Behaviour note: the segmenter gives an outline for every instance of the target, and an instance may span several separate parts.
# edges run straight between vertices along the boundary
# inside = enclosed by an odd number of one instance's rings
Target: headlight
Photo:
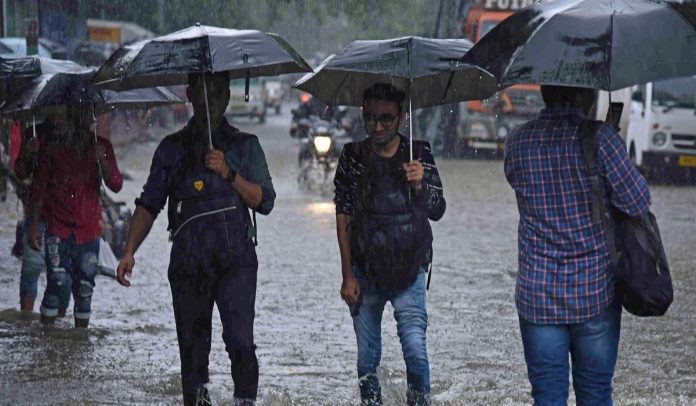
[[[325,136],[316,136],[313,140],[314,146],[318,154],[326,154],[329,150],[331,146],[332,141],[331,137]]]
[[[497,129],[497,134],[498,138],[506,138],[509,133],[508,127],[502,126]]]
[[[653,144],[658,147],[661,147],[665,145],[667,141],[667,136],[665,133],[661,132],[656,132],[658,133],[653,134],[652,139]]]

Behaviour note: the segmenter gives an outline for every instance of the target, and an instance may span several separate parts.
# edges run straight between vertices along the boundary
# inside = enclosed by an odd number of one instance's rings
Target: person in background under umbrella
[[[44,137],[39,152],[39,173],[32,187],[29,199],[32,218],[30,246],[38,251],[42,246],[42,238],[39,226],[42,214],[46,221],[45,249],[47,272],[47,284],[40,310],[42,323],[51,324],[62,309],[67,307],[72,289],[74,304],[75,327],[88,328],[91,312],[91,303],[97,271],[102,212],[100,198],[102,178],[108,188],[115,192],[121,191],[123,179],[116,162],[112,144],[102,137],[95,141],[95,134],[90,130],[91,112],[72,106],[67,108],[64,121],[56,120],[54,130],[50,137]]]
[[[432,257],[432,233],[429,220],[438,221],[444,214],[446,206],[441,181],[428,142],[419,141],[413,142],[414,160],[409,161],[409,139],[397,133],[405,115],[402,110],[405,94],[390,84],[379,83],[363,92],[363,115],[368,138],[362,141],[347,144],[342,151],[334,180],[337,230],[343,280],[340,292],[351,311],[358,349],[357,365],[360,393],[363,404],[374,405],[382,403],[380,386],[376,375],[381,356],[381,321],[386,301],[392,304],[407,370],[407,404],[429,404],[430,386],[430,375],[426,344],[427,315],[425,274]]]
[[[53,132],[54,126],[51,119],[47,119],[36,126],[36,137],[34,133],[34,129],[30,126],[24,130],[24,135],[20,139],[21,144],[18,157],[14,164],[14,172],[18,179],[18,183],[16,189],[18,197],[22,204],[24,217],[20,225],[23,229],[21,245],[21,257],[22,261],[20,279],[20,307],[22,311],[32,312],[37,294],[37,285],[40,273],[45,269],[45,255],[40,251],[30,248],[32,217],[30,212],[28,199],[32,183],[38,176],[39,161],[38,157],[39,151],[39,138],[50,137]],[[45,232],[45,221],[40,213],[41,222],[39,227],[43,238]],[[58,313],[60,317],[65,316],[66,308],[60,308]]]
[[[253,238],[256,232],[247,208],[268,215],[273,207],[275,194],[263,151],[256,136],[243,133],[228,124],[223,116],[230,97],[228,73],[213,74],[190,74],[187,95],[193,106],[194,115],[185,128],[165,138],[156,149],[148,179],[136,204],[122,258],[117,270],[117,280],[126,287],[131,285],[125,276],[130,276],[135,263],[134,254],[149,232],[158,213],[168,204],[169,229],[173,243],[168,273],[171,287],[181,362],[181,374],[184,403],[188,405],[209,405],[210,399],[205,385],[209,382],[208,367],[211,340],[211,322],[213,306],[217,304],[223,327],[223,337],[230,360],[234,389],[235,405],[253,405],[256,399],[258,383],[258,365],[253,337],[254,311],[258,263]],[[209,106],[209,122],[206,116],[203,77],[206,83]],[[208,150],[208,124],[211,128],[214,150]]]
[[[506,141],[504,164],[506,178],[515,191],[520,215],[519,228],[519,263],[515,295],[527,369],[535,405],[566,405],[568,396],[569,354],[571,359],[573,384],[578,405],[611,405],[612,384],[619,343],[622,305],[615,298],[610,256],[601,227],[593,226],[591,209],[592,195],[590,177],[580,147],[581,124],[586,121],[596,99],[596,90],[557,86],[542,86],[541,91],[546,107],[537,118],[515,129]],[[606,200],[625,213],[634,216],[647,213],[650,202],[650,195],[646,181],[628,157],[625,144],[613,127],[605,123],[596,134],[598,164],[606,185]]]

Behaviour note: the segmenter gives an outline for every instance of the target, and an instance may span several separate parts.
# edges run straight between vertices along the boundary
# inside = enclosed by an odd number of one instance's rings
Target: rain
[[[539,55],[506,49],[490,37],[533,35],[544,14],[517,31],[495,28],[500,21],[534,3],[530,0],[397,0],[381,2],[362,0],[243,0],[228,2],[197,0],[108,1],[104,0],[3,0],[0,12],[0,65],[0,264],[0,404],[183,404],[180,359],[168,272],[171,246],[165,207],[137,252],[129,289],[114,281],[114,262],[96,277],[88,329],[74,329],[72,297],[66,315],[51,326],[41,324],[39,308],[47,283],[45,271],[40,274],[34,312],[20,311],[19,294],[21,259],[12,254],[18,226],[24,215],[10,161],[16,152],[11,135],[14,119],[22,121],[21,140],[42,124],[44,114],[63,114],[67,98],[88,106],[96,134],[111,141],[124,182],[118,194],[102,186],[102,237],[111,245],[116,262],[123,250],[130,220],[149,174],[156,149],[164,137],[184,127],[194,112],[186,93],[186,75],[173,75],[168,83],[136,83],[120,78],[109,85],[104,78],[115,72],[99,70],[116,51],[138,48],[142,41],[198,26],[275,33],[297,53],[284,62],[296,65],[292,73],[277,75],[250,69],[233,73],[225,116],[232,126],[259,137],[277,197],[271,214],[256,216],[258,270],[253,337],[259,364],[258,405],[353,405],[361,403],[356,370],[357,349],[350,311],[341,297],[341,260],[337,239],[333,180],[342,146],[367,136],[359,104],[346,101],[364,90],[354,88],[341,100],[340,89],[306,81],[328,75],[352,42],[411,38],[458,39],[462,55],[480,41],[481,47],[463,57],[442,57],[435,68],[448,72],[438,83],[451,88],[474,81],[480,87],[465,96],[464,88],[426,103],[427,89],[399,132],[431,143],[448,206],[443,218],[432,223],[433,258],[427,300],[427,343],[433,405],[523,405],[532,403],[515,301],[519,215],[516,198],[503,170],[503,148],[507,136],[518,126],[536,117],[544,104],[537,82],[574,76],[577,84],[589,75],[568,61],[573,52]],[[594,118],[604,120],[614,101],[625,103],[614,117],[630,158],[647,178],[673,282],[674,300],[665,316],[645,318],[623,312],[618,360],[612,386],[615,405],[696,405],[696,318],[690,309],[696,306],[696,131],[696,52],[666,52],[656,56],[643,49],[634,53],[623,51],[616,65],[590,86],[599,89]],[[407,375],[391,304],[386,306],[382,322],[382,359],[377,371],[385,405],[406,404]],[[234,388],[219,313],[214,310],[208,386],[213,404],[234,404]],[[685,27],[640,26],[658,40],[666,35],[685,49],[696,49],[696,34],[684,34],[696,26],[694,1],[675,1],[675,10],[686,10]],[[6,59],[39,55],[42,65],[14,65],[5,77]],[[586,42],[604,43],[606,33],[583,26]],[[529,68],[535,62],[562,71],[556,76]],[[655,76],[636,80],[647,65]],[[622,62],[637,53],[644,64]],[[541,3],[567,4],[581,0],[550,0]],[[332,105],[327,99],[335,96],[346,104]],[[571,384],[569,404],[577,403]],[[494,51],[497,61],[485,61]]]

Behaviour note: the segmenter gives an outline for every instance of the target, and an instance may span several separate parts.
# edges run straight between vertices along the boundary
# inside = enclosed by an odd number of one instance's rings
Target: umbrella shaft
[[[205,78],[205,73],[203,73],[203,79],[202,77],[205,103],[207,121],[208,131],[209,145],[209,149],[212,150],[213,149],[212,136],[211,125],[210,121],[209,108],[207,92],[207,86]]]
[[[410,161],[413,161],[413,137],[412,116],[412,104],[411,97],[409,94],[409,130],[410,136],[409,143]]]

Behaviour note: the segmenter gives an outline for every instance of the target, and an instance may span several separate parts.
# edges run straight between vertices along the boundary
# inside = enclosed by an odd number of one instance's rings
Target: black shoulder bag
[[[592,223],[602,225],[607,241],[607,247],[611,255],[616,291],[625,309],[631,314],[644,317],[664,315],[673,300],[673,288],[668,264],[655,217],[651,212],[638,216],[629,216],[612,206],[607,207],[604,200],[605,192],[604,179],[597,162],[597,151],[596,134],[603,122],[586,120],[581,124],[580,144],[584,159],[590,174],[592,189]]]

